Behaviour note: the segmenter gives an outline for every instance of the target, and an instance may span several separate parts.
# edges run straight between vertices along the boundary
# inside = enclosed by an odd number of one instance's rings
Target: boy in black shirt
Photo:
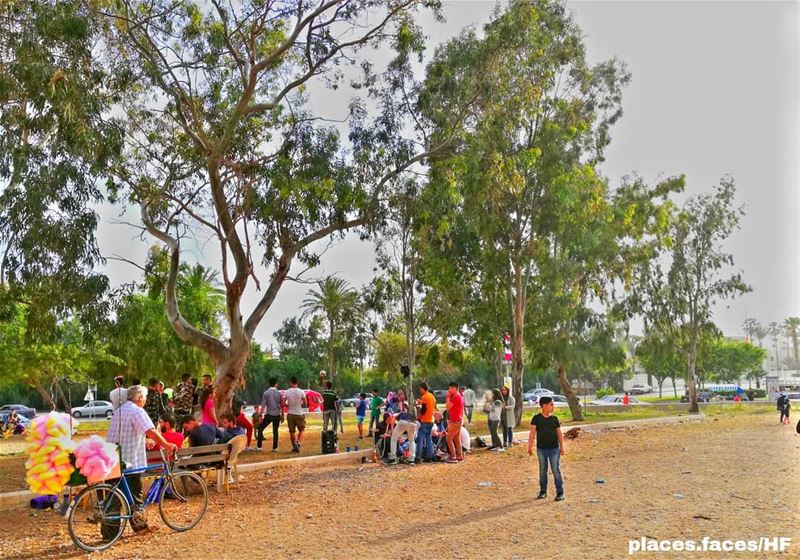
[[[560,457],[564,455],[564,441],[558,418],[553,415],[554,405],[552,398],[544,395],[539,401],[542,412],[532,417],[529,437],[528,454],[532,455],[533,443],[536,439],[537,449],[537,456],[539,464],[539,475],[540,491],[536,499],[542,499],[547,497],[547,468],[549,463],[555,480],[556,492],[555,502],[564,500],[563,480],[560,470]]]

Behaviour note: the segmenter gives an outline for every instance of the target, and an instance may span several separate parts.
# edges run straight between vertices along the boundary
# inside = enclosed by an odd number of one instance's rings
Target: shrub
[[[605,396],[614,394],[615,392],[613,388],[609,387],[605,387],[603,388],[597,389],[595,392],[596,398],[600,399],[601,398]]]

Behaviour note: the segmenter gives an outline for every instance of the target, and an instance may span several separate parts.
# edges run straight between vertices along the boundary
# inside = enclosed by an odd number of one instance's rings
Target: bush
[[[600,399],[601,398],[605,396],[614,394],[615,392],[613,388],[609,387],[602,387],[604,388],[597,389],[595,392],[596,398]]]
[[[767,393],[765,389],[749,389],[744,392],[750,400],[754,400],[756,398],[765,398]]]

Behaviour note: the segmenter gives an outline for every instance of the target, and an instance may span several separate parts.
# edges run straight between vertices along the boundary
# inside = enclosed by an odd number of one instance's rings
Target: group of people
[[[132,378],[130,386],[126,387],[124,376],[118,376],[114,379],[115,389],[111,391],[110,398],[115,412],[110,425],[114,428],[116,413],[123,405],[131,399],[132,389],[138,394],[138,388],[144,389],[145,399],[141,409],[150,421],[167,440],[181,447],[187,437],[192,446],[209,445],[228,442],[236,436],[243,435],[247,438],[246,447],[251,448],[254,427],[242,410],[242,402],[235,396],[231,402],[231,412],[217,417],[215,401],[216,393],[211,376],[203,375],[201,384],[188,374],[184,374],[180,383],[173,389],[171,397],[165,392],[164,383],[156,378],[151,378],[146,388],[142,387],[140,380]],[[146,449],[159,449],[160,443],[151,438],[147,438]]]
[[[292,377],[286,390],[278,390],[278,380],[272,377],[251,419],[243,413],[241,401],[234,397],[231,412],[216,416],[215,390],[210,376],[204,376],[201,384],[184,374],[180,384],[174,388],[171,398],[165,397],[164,384],[154,377],[146,389],[136,379],[125,389],[123,376],[116,377],[111,399],[115,410],[108,439],[121,445],[123,459],[132,467],[146,463],[146,449],[179,449],[187,438],[193,447],[227,442],[243,434],[250,450],[254,431],[257,448],[261,450],[268,428],[272,428],[272,452],[278,451],[280,425],[286,422],[293,452],[299,453],[306,428],[305,413],[308,407],[306,393],[298,387],[298,378]],[[449,384],[442,410],[426,382],[418,384],[418,399],[410,400],[401,388],[382,397],[377,389],[360,394],[355,410],[359,439],[373,438],[377,449],[388,464],[404,463],[411,465],[427,462],[461,463],[472,445],[467,425],[471,425],[477,400],[473,388],[453,383]],[[533,416],[528,450],[531,455],[535,440],[540,469],[540,497],[546,497],[548,466],[556,480],[556,500],[563,500],[563,484],[559,463],[565,447],[551,398],[541,397],[542,413]],[[515,399],[507,387],[492,390],[485,395],[483,411],[487,414],[492,450],[503,451],[513,444],[513,431],[516,426]],[[343,428],[340,415],[341,402],[330,381],[323,379],[322,402],[323,430]],[[364,425],[368,411],[370,417],[365,437]]]
[[[26,431],[25,425],[16,410],[12,410],[0,418],[0,437],[4,437],[8,435],[25,435]]]

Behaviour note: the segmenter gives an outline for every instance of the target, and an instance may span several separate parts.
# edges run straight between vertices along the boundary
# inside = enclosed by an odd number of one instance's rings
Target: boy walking
[[[558,418],[553,414],[554,406],[552,398],[546,395],[540,398],[541,413],[535,415],[532,419],[528,442],[528,454],[533,455],[533,444],[536,439],[539,476],[540,491],[536,499],[543,499],[547,497],[547,489],[548,481],[547,472],[549,464],[555,480],[556,492],[555,502],[564,500],[564,493],[562,476],[560,470],[560,457],[564,455],[564,441]]]

